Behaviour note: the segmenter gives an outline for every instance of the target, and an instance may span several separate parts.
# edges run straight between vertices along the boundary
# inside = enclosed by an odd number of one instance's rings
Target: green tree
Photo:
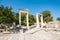
[[[47,10],[42,12],[43,16],[44,22],[48,22],[53,20],[53,17],[51,16],[51,12]]]
[[[30,14],[29,15],[29,25],[30,25],[34,24],[35,20],[34,16]],[[26,15],[24,14],[22,14],[21,18],[22,22],[21,20],[22,25],[26,25]]]
[[[4,23],[2,24],[8,23],[12,23],[14,20],[12,13],[12,8],[8,7],[4,7],[2,4],[0,7],[0,21],[1,19],[0,23]]]
[[[60,21],[60,17],[59,17],[56,19]]]
[[[5,7],[2,5],[0,5],[0,24],[2,24],[4,29],[6,30],[7,28],[5,24],[8,24],[6,23],[10,24],[11,23],[12,24],[14,20],[12,9],[11,7]]]
[[[22,25],[26,25],[26,14],[23,14],[22,12],[21,19],[21,23]]]
[[[19,13],[16,13],[16,17],[15,22],[17,24],[19,24]]]
[[[35,16],[30,14],[29,15],[29,24],[31,25],[35,23],[36,21]]]

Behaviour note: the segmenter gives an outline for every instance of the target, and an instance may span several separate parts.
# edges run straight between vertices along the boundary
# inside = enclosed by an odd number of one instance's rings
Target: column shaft
[[[38,14],[36,14],[36,20],[37,28],[39,28],[39,21]]]
[[[26,18],[27,22],[27,28],[29,31],[29,24],[28,13],[27,14]]]
[[[21,12],[19,10],[19,24],[21,27]]]
[[[43,28],[43,15],[41,15],[41,28]]]

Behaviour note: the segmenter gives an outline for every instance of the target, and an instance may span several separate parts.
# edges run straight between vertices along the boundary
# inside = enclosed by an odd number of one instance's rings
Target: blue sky
[[[18,12],[19,8],[26,9],[26,8],[29,9],[30,13],[31,14],[35,15],[36,13],[41,12],[45,10],[47,10],[51,11],[51,15],[53,16],[54,20],[58,17],[60,17],[60,0],[0,0],[0,5],[8,6],[13,8],[13,10],[11,11]]]

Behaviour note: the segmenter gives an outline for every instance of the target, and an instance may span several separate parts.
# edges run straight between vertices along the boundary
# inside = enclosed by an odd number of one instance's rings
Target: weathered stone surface
[[[34,29],[37,31],[30,33],[24,33],[12,34],[1,34],[0,36],[0,40],[60,40],[60,32],[53,31],[49,31],[39,30]]]

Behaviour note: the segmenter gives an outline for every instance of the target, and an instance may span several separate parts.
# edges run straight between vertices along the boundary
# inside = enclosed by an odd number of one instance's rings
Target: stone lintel
[[[19,11],[24,14],[28,13],[29,11],[28,10],[20,9]]]

